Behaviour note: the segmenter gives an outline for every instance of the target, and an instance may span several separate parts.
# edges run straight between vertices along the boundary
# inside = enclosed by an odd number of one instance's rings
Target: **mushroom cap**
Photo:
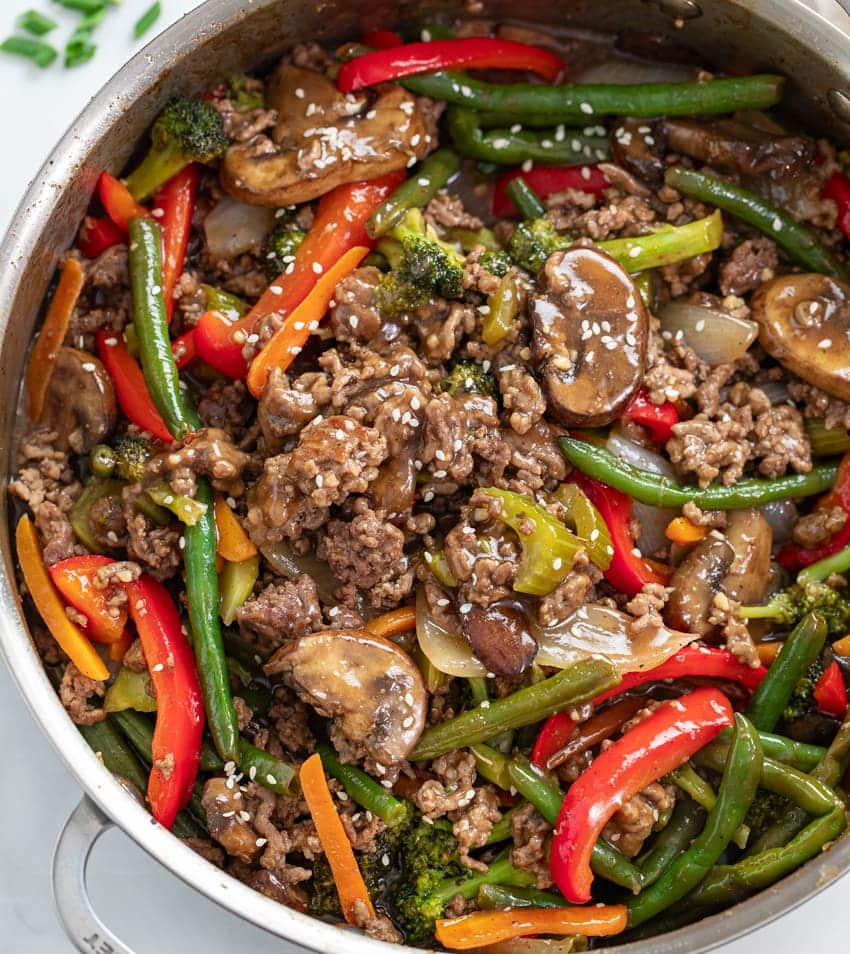
[[[761,286],[751,301],[752,317],[759,325],[759,340],[763,348],[782,365],[813,385],[846,402],[850,401],[850,285],[822,274],[805,273],[784,275]]]
[[[414,159],[423,159],[437,144],[435,117],[428,115],[417,98],[396,84],[388,84],[360,93],[342,95],[323,73],[285,63],[277,67],[267,87],[267,105],[278,112],[278,122],[270,136],[261,136],[228,147],[221,168],[222,185],[227,192],[246,203],[276,208],[311,201],[341,184],[375,178],[406,167]]]
[[[574,247],[550,255],[539,277],[537,291],[531,302],[534,360],[546,394],[550,416],[566,426],[602,426],[617,418],[639,388],[645,369],[649,318],[642,298],[627,272],[611,257],[596,248]]]
[[[419,670],[407,654],[391,641],[357,630],[322,632],[302,637],[280,648],[264,667],[267,674],[280,673],[299,695],[321,714],[334,720],[338,731],[353,745],[382,764],[392,764],[406,758],[415,746],[425,726],[427,695]]]
[[[112,431],[117,421],[117,405],[113,384],[105,368],[98,358],[90,353],[63,346],[59,351],[52,369],[46,393],[44,407],[39,422],[58,434],[57,444],[64,449],[70,448],[77,453],[86,453]]]

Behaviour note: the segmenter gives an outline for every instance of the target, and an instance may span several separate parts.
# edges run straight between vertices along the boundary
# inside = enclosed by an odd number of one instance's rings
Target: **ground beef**
[[[708,624],[713,627],[717,627],[724,638],[727,649],[739,660],[746,665],[754,668],[761,664],[755,643],[744,620],[738,617],[737,612],[740,607],[740,603],[727,597],[723,592],[715,592],[708,617]]]
[[[436,777],[425,781],[413,797],[415,804],[426,817],[433,820],[454,811],[468,807],[475,797],[476,762],[474,757],[469,751],[461,749],[439,756],[431,762],[430,770]]]
[[[498,385],[504,407],[509,413],[508,420],[511,428],[520,435],[526,434],[545,414],[547,405],[540,386],[536,379],[525,367],[516,365],[500,368],[498,375]]]
[[[389,918],[379,914],[375,915],[371,914],[364,901],[358,898],[352,906],[352,911],[355,925],[366,932],[369,936],[377,940],[397,944],[402,944],[404,939],[402,934],[397,930]]]
[[[779,261],[776,244],[765,236],[746,240],[735,246],[731,254],[721,264],[718,271],[718,284],[723,295],[743,295],[756,289],[760,284],[773,278],[778,267]]]
[[[273,128],[277,124],[278,118],[277,111],[273,109],[257,108],[246,110],[239,110],[228,97],[222,97],[211,101],[222,117],[226,134],[232,142],[247,142],[262,133]],[[250,79],[246,82],[260,82]]]
[[[494,825],[501,817],[498,794],[490,785],[476,789],[471,803],[466,807],[450,813],[450,818],[453,822],[453,833],[458,842],[459,860],[468,868],[483,872],[488,870],[488,866],[483,862],[470,856],[469,851],[482,847],[486,844]]]
[[[212,382],[205,390],[198,403],[198,413],[208,434],[214,431],[223,431],[231,441],[237,441],[242,435],[253,414],[254,403],[243,382],[220,379]]]
[[[791,377],[786,385],[790,396],[797,403],[802,405],[802,413],[804,418],[823,418],[825,427],[830,428],[842,427],[850,431],[850,405],[830,395],[807,382]]]
[[[36,508],[34,513],[36,526],[44,543],[42,551],[43,560],[49,566],[75,554],[85,552],[84,548],[79,546],[71,524],[67,516],[56,504],[49,501],[45,501]]]
[[[461,520],[444,537],[444,554],[449,569],[460,585],[458,600],[486,607],[513,594],[513,584],[520,554],[519,545],[513,537],[506,534],[502,525],[491,520],[489,514],[494,498],[474,495],[468,508],[464,509]],[[475,506],[480,497],[482,507]],[[480,514],[482,521],[475,520]]]
[[[131,644],[125,653],[121,663],[123,667],[137,673],[143,673],[148,672],[147,664],[141,642],[137,637]]]
[[[544,488],[553,488],[566,478],[567,466],[557,442],[563,432],[545,421],[538,421],[523,435],[510,430],[502,433],[501,441],[492,440],[478,451],[483,460],[479,479],[483,486],[489,484],[532,496]]]
[[[552,827],[531,804],[525,804],[511,815],[511,829],[514,846],[511,851],[510,859],[513,865],[521,870],[528,871],[536,876],[538,889],[546,889],[552,886],[548,857],[547,840]]]
[[[492,454],[491,445],[500,440],[496,401],[492,398],[471,394],[454,397],[446,392],[429,400],[424,410],[423,443],[419,455],[423,468],[430,472],[435,481],[448,481],[455,487],[468,481],[474,471],[476,455]],[[447,488],[452,493],[454,488]]]
[[[118,243],[106,249],[96,258],[90,261],[86,267],[85,283],[87,288],[106,290],[129,287],[128,246],[123,243]]]
[[[331,520],[324,529],[317,548],[317,556],[328,563],[337,579],[344,584],[351,584],[364,591],[369,602],[375,607],[393,607],[411,592],[414,579],[414,572],[404,551],[404,533],[392,524],[383,520],[367,506],[355,506],[357,512],[351,521]]]
[[[408,321],[404,315],[390,319],[381,313],[378,294],[382,273],[374,266],[365,266],[354,270],[339,283],[334,292],[334,302],[330,311],[330,326],[337,342],[358,343],[379,352],[386,350],[387,346],[398,339]]]
[[[477,217],[466,211],[462,199],[458,195],[444,191],[440,191],[427,204],[424,211],[426,222],[443,229],[450,228],[461,228],[475,230],[483,228],[483,222]]]
[[[56,447],[58,436],[55,432],[42,429],[37,429],[24,438],[18,451],[16,464],[17,476],[9,485],[10,492],[22,500],[34,511],[45,501],[55,504],[63,513],[69,511],[81,488],[69,461],[68,453]]]
[[[650,784],[639,793],[626,801],[613,815],[603,830],[602,837],[629,858],[636,856],[640,851],[644,842],[650,835],[660,815],[672,808],[676,798],[675,787],[656,782]]]
[[[175,525],[162,527],[155,524],[142,513],[137,513],[131,505],[131,512],[127,518],[127,528],[129,536],[127,547],[128,556],[143,565],[146,571],[159,580],[169,579],[182,567],[181,534],[179,527]]]
[[[174,493],[194,497],[197,491],[197,476],[202,475],[209,477],[214,489],[235,497],[240,496],[244,489],[242,475],[249,460],[248,455],[233,445],[227,432],[216,427],[206,427],[191,434],[183,447],[156,455],[145,465],[148,477],[166,479]]]
[[[284,749],[290,753],[305,752],[312,752],[315,746],[315,739],[309,725],[310,708],[285,687],[277,687],[274,696],[274,701],[268,713],[268,719],[275,731],[277,739]]]
[[[602,578],[602,574],[590,561],[585,551],[581,549],[575,557],[571,570],[560,584],[551,592],[541,599],[538,609],[538,620],[543,627],[556,625],[566,620],[582,605],[587,601],[594,584]]]
[[[207,294],[202,282],[199,272],[192,270],[183,272],[178,278],[172,292],[172,296],[175,302],[175,313],[186,328],[194,327],[203,313],[207,310]]]
[[[322,628],[322,616],[314,581],[308,574],[302,574],[293,581],[277,582],[266,587],[257,595],[247,600],[236,612],[241,635],[256,646],[261,655],[268,656],[286,641],[308,634]]]
[[[271,373],[259,401],[258,418],[262,432],[270,449],[280,449],[280,439],[297,434],[307,423],[315,418],[330,402],[331,394],[326,374],[313,372],[301,375],[291,383],[285,373],[276,367]]]
[[[219,868],[223,868],[226,855],[222,848],[214,844],[212,840],[205,838],[194,836],[182,839],[182,842],[189,847],[205,860]]]
[[[102,708],[91,704],[92,697],[102,699],[105,694],[105,683],[90,678],[82,674],[73,663],[69,662],[64,671],[59,690],[59,694],[62,704],[74,722],[79,725],[89,725],[100,722],[106,718],[106,714]]]
[[[687,501],[682,508],[682,513],[684,517],[697,526],[705,527],[709,529],[725,529],[728,521],[727,516],[725,511],[703,511],[692,501]]]
[[[792,530],[792,537],[795,543],[806,548],[812,548],[820,546],[832,538],[832,536],[844,528],[848,518],[847,512],[840,506],[817,508],[810,513],[798,519]]]
[[[648,583],[625,605],[625,609],[634,619],[629,625],[629,635],[636,635],[651,626],[660,628],[664,626],[661,614],[670,596],[672,589],[657,583]]]
[[[423,355],[430,364],[439,365],[449,360],[459,346],[464,336],[472,333],[476,326],[476,313],[470,305],[455,301],[449,302],[441,298],[435,298],[411,314],[411,326],[418,334]]]

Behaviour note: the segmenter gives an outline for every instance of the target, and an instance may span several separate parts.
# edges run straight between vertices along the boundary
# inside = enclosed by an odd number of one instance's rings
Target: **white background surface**
[[[49,873],[53,846],[60,829],[79,798],[78,787],[29,716],[4,664],[0,666],[0,954],[66,954],[72,950],[56,920],[51,895]],[[121,833],[112,831],[99,843],[90,866],[90,886],[95,906],[108,925],[139,954],[177,954],[181,952],[224,954],[239,949],[256,954],[290,954],[295,948],[223,912],[165,871]],[[68,124],[98,88],[141,44],[132,40],[131,26],[151,0],[125,0],[99,28],[99,49],[92,62],[69,71],[56,65],[44,72],[21,60],[0,54],[0,110],[6,131],[0,161],[0,234],[4,231],[30,178]],[[782,920],[722,949],[723,954],[770,951],[778,954],[833,954],[846,949],[850,922],[850,876]],[[0,36],[9,35],[16,13],[32,5],[70,26],[75,17],[45,0],[0,0]],[[196,4],[179,0],[162,0],[163,14],[155,30],[160,30]],[[832,15],[843,16],[831,0],[812,0]]]

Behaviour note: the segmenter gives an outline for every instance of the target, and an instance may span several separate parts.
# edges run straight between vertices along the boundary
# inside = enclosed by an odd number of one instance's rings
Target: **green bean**
[[[807,437],[810,443],[813,455],[817,457],[827,457],[840,455],[850,449],[850,434],[844,426],[826,428],[824,418],[807,418],[804,423]]]
[[[843,831],[846,825],[845,812],[839,803],[828,813],[813,820],[784,846],[771,848],[752,855],[733,865],[718,865],[710,872],[699,887],[686,898],[688,906],[727,906],[735,903],[754,891],[768,887],[809,860],[819,855],[826,844],[836,839]]]
[[[341,763],[336,753],[328,743],[319,743],[316,748],[320,755],[324,769],[340,782],[351,799],[363,808],[371,812],[391,827],[405,821],[411,814],[409,805],[398,799],[371,777],[356,766]]]
[[[679,167],[666,170],[665,183],[684,194],[714,205],[759,230],[782,248],[791,260],[806,269],[844,280],[850,277],[847,267],[821,242],[813,231],[796,221],[789,213],[769,203],[745,189],[713,175]]]
[[[469,710],[445,722],[426,729],[414,750],[409,757],[411,761],[426,761],[461,747],[484,741],[506,730],[537,723],[555,712],[592,700],[597,695],[619,683],[619,677],[613,666],[605,659],[587,659],[579,662],[538,683],[520,689],[508,696],[491,702],[489,707]]]
[[[520,176],[514,179],[507,185],[506,193],[524,218],[539,218],[545,215],[546,210],[545,206],[531,186]]]
[[[687,797],[677,800],[670,822],[656,838],[652,846],[637,862],[645,887],[653,884],[676,858],[687,849],[702,829],[705,813],[695,802]]]
[[[709,812],[716,803],[717,797],[711,785],[697,773],[690,762],[686,762],[667,775],[667,780],[674,784],[687,794],[699,805]],[[732,840],[736,846],[743,849],[749,840],[750,829],[747,825],[742,823],[734,834]]]
[[[457,155],[449,149],[444,148],[436,151],[414,170],[411,176],[396,189],[373,214],[366,224],[366,230],[370,237],[374,239],[381,237],[403,219],[408,210],[424,207],[459,169],[459,161]]]
[[[298,794],[300,790],[297,770],[295,766],[260,749],[240,737],[238,743],[238,763],[240,770],[251,780],[275,793],[292,797]]]
[[[731,510],[758,506],[772,501],[811,496],[831,488],[838,473],[838,465],[835,461],[817,465],[807,474],[792,475],[771,479],[745,479],[727,487],[716,484],[703,488],[693,485],[683,485],[669,478],[640,469],[618,458],[606,449],[586,441],[564,436],[559,442],[563,454],[574,467],[590,477],[626,493],[639,502],[655,507],[679,508],[691,500],[702,509]]]
[[[827,750],[823,747],[804,743],[779,735],[759,730],[759,736],[765,758],[790,765],[804,772],[809,772],[825,755]],[[720,742],[731,740],[732,730],[727,728],[717,737]]]
[[[512,837],[512,819],[520,810],[526,806],[526,802],[520,802],[503,814],[500,820],[494,824],[488,837],[486,844],[488,846],[496,844],[509,839]]]
[[[594,84],[537,85],[529,84],[500,85],[476,80],[462,73],[447,71],[403,78],[402,85],[415,93],[473,109],[502,113],[506,122],[522,122],[526,116],[547,116],[549,124],[573,121],[580,123],[592,121],[590,117],[607,115],[640,117],[705,115],[768,108],[780,101],[785,79],[775,75],[757,75],[739,78],[724,78],[701,82],[620,85]]]
[[[757,728],[764,731],[771,731],[780,719],[797,684],[820,654],[826,639],[827,629],[824,619],[813,613],[808,613],[790,634],[768,672],[751,697],[746,711],[748,716]]]
[[[106,720],[88,725],[77,726],[81,733],[94,752],[99,755],[104,765],[115,775],[128,781],[144,795],[148,782],[148,772],[115,725],[121,726],[117,715],[111,715]]]
[[[471,744],[469,748],[476,761],[476,767],[478,774],[504,790],[508,790],[512,786],[508,769],[508,758],[503,753],[492,747],[483,743]]]
[[[717,249],[722,241],[723,221],[720,213],[716,211],[710,215],[681,226],[662,226],[644,235],[630,238],[622,238],[602,241],[596,244],[630,272],[635,273],[676,263]]]
[[[822,581],[834,574],[844,574],[850,567],[850,545],[832,555],[810,564],[798,573],[797,582],[801,584]]]
[[[508,771],[514,786],[552,826],[556,826],[564,796],[558,784],[538,769],[523,755],[517,754],[508,762]],[[640,871],[617,849],[600,839],[594,846],[591,857],[591,867],[595,874],[636,894],[640,891],[643,883]]]
[[[500,910],[517,907],[555,908],[564,907],[567,903],[564,898],[552,893],[529,887],[510,887],[499,885],[484,885],[479,889],[476,899],[478,908],[482,910]]]
[[[492,129],[485,132],[481,129],[475,111],[450,107],[447,114],[447,126],[455,148],[464,155],[502,165],[517,165],[529,159],[543,163],[564,165],[584,163],[608,158],[610,151],[608,137],[588,136],[578,130],[567,130],[564,136],[554,129],[535,131],[515,131],[511,128]]]
[[[725,850],[736,830],[742,822],[756,792],[762,768],[762,751],[756,730],[744,716],[736,713],[733,739],[728,752],[716,804],[709,813],[703,830],[690,847],[667,868],[654,884],[626,902],[629,912],[629,926],[637,926],[653,917],[679,900],[700,883]]]

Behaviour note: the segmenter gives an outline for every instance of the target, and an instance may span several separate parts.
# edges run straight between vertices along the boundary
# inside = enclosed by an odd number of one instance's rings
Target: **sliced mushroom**
[[[241,792],[238,786],[228,787],[227,779],[220,777],[208,779],[203,788],[202,802],[206,817],[206,823],[211,836],[231,855],[248,864],[254,861],[260,851],[257,841],[257,834],[251,826],[240,819],[239,813],[244,809],[241,799]]]
[[[772,531],[765,517],[755,508],[731,512],[725,533],[712,532],[696,545],[678,567],[669,582],[673,591],[666,607],[666,620],[670,625],[704,637],[713,634],[715,627],[708,621],[717,593],[722,593],[731,599],[746,604],[758,602],[764,596],[771,578]]]
[[[767,352],[784,366],[810,383],[843,401],[850,401],[850,285],[821,274],[807,273],[781,276],[761,286],[754,295],[751,303],[752,317],[760,326],[759,341]]]
[[[40,423],[57,433],[59,446],[81,454],[87,452],[110,433],[117,421],[117,406],[113,384],[105,368],[98,358],[89,353],[68,347],[61,347],[51,373]]]
[[[605,253],[593,248],[574,247],[551,255],[544,266],[531,305],[534,361],[547,398],[550,416],[566,426],[602,426],[617,418],[639,387],[645,370],[648,329],[648,315],[640,295],[627,272]]]
[[[498,675],[517,675],[526,671],[536,655],[539,646],[529,630],[528,618],[520,606],[512,603],[501,602],[485,607],[473,605],[469,611],[461,614],[461,628],[475,655],[488,671]]]
[[[386,765],[401,761],[413,750],[424,728],[428,698],[419,670],[409,657],[390,641],[358,631],[337,631],[304,636],[282,647],[271,658],[264,668],[268,674],[280,673],[299,695],[322,715],[334,720],[336,729],[359,751]]]
[[[611,141],[612,158],[616,164],[657,190],[662,185],[665,168],[663,158],[665,150],[665,143],[660,123],[644,119],[624,118],[614,126]]]
[[[672,118],[664,121],[663,127],[669,149],[702,161],[716,168],[752,175],[760,175],[777,170],[800,169],[811,164],[815,157],[816,149],[814,141],[805,137],[777,135],[736,120],[726,119],[698,121],[686,118]]]
[[[307,202],[341,184],[374,178],[410,165],[413,159],[421,159],[437,146],[436,112],[423,107],[423,102],[396,84],[389,84],[356,94],[341,94],[330,79],[322,73],[285,63],[276,69],[268,85],[266,98],[268,106],[278,111],[278,122],[269,136],[260,135],[245,143],[235,143],[225,153],[221,174],[224,189],[245,203],[275,207]]]

